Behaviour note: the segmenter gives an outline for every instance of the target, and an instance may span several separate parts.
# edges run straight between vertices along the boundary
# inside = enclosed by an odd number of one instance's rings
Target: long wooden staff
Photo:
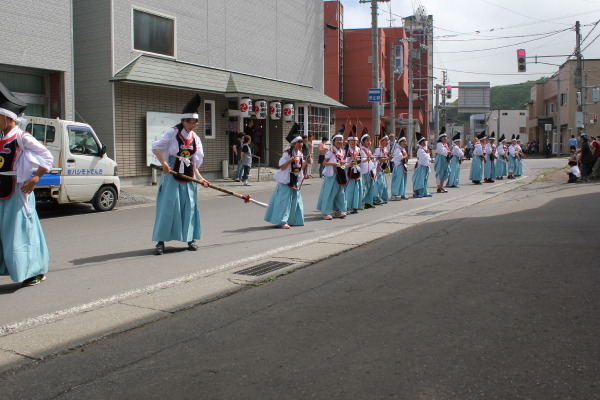
[[[246,203],[252,202],[264,208],[268,208],[268,204],[263,203],[252,199],[250,195],[242,195],[214,185],[207,182],[208,183],[208,187],[221,192],[237,197],[241,199]],[[169,173],[179,178],[181,178],[198,183],[204,185],[205,181],[201,181],[197,179],[179,173],[172,170],[170,170]],[[162,167],[153,164],[151,167],[162,171]]]

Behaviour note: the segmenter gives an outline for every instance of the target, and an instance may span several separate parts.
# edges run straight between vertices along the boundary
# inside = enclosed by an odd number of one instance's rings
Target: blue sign
[[[381,102],[382,96],[382,89],[368,89],[368,102]]]

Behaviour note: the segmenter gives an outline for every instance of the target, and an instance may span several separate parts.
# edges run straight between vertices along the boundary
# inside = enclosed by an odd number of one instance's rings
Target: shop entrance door
[[[244,133],[252,137],[252,146],[253,156],[261,157],[261,163],[265,159],[264,152],[265,143],[266,137],[266,120],[259,120],[255,119],[245,118],[244,121]],[[253,163],[259,161],[253,157]],[[250,121],[253,121],[253,125],[254,126],[250,127]]]

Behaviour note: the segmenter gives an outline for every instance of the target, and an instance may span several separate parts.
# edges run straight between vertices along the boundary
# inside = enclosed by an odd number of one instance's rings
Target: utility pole
[[[377,11],[378,7],[377,0],[371,0],[372,14],[372,88],[379,88],[379,66],[378,33],[378,28]],[[372,127],[373,141],[375,144],[375,138],[379,133],[379,121],[380,115],[379,106],[379,102],[373,102],[372,107]]]
[[[584,126],[586,126],[588,121],[587,117],[587,109],[588,89],[588,75],[586,72],[585,77],[585,81],[584,85],[585,90],[583,95],[584,99],[583,104],[584,102],[584,111],[583,116]]]
[[[500,143],[498,141],[501,135],[500,132],[501,114],[501,110],[499,105],[498,107],[498,111],[497,128],[496,139],[496,143]]]
[[[409,98],[409,106],[407,122],[408,122],[408,144],[411,158],[412,156],[413,146],[414,142],[413,139],[414,135],[413,130],[413,72],[413,64],[412,59],[413,47],[412,43],[413,35],[413,17],[411,17],[410,24],[410,41],[408,41],[409,45],[409,60],[408,64],[409,74],[409,86],[408,90]]]
[[[390,48],[391,46],[390,61],[390,125],[391,133],[395,135],[395,58],[394,43],[391,43]]]
[[[560,76],[560,66],[559,68],[557,82],[558,87],[557,88],[558,93],[557,110],[557,140],[560,139],[561,131],[561,114],[560,110],[561,102],[561,94],[560,85],[561,81]],[[561,156],[562,154],[562,143],[561,141],[560,146],[557,146],[557,156]]]
[[[582,66],[581,45],[580,22],[576,20],[576,49],[577,67],[575,73],[575,86],[580,93],[582,90]],[[583,112],[583,101],[577,107],[577,112]],[[582,127],[577,128],[578,132],[578,136],[580,136],[582,132]],[[585,124],[585,118],[584,120],[584,126]]]

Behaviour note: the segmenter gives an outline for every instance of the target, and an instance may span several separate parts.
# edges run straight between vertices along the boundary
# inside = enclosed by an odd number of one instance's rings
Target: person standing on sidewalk
[[[328,150],[326,145],[328,140],[326,137],[323,137],[321,143],[320,142],[318,146],[319,156],[318,162],[319,164],[319,177],[323,179],[323,171],[324,167],[323,163],[325,159],[325,154],[326,154]]]
[[[582,142],[581,149],[578,161],[580,165],[581,175],[582,182],[589,182],[589,175],[591,174],[594,163],[594,156],[586,134],[582,134],[580,137]]]
[[[495,161],[496,155],[496,147],[494,143],[495,139],[495,132],[492,132],[486,145],[484,149],[484,153],[486,159],[484,171],[484,182],[491,183],[496,182],[492,179],[496,177],[496,165]]]
[[[393,160],[394,154],[396,147],[397,141],[393,132],[389,134],[389,140],[388,151],[389,157]],[[394,168],[395,167],[394,162],[390,160],[389,165],[390,173],[393,174]]]
[[[395,150],[393,159],[395,166],[392,176],[391,193],[392,191],[391,201],[407,200],[406,192],[407,180],[407,166],[408,154],[406,150],[407,142],[405,137],[404,130],[401,130]]]
[[[241,158],[243,167],[243,171],[242,181],[245,186],[252,186],[248,181],[249,174],[252,164],[252,150],[253,146],[251,144],[253,139],[248,135],[244,135],[244,142],[242,147]]]
[[[375,208],[373,204],[375,187],[375,171],[374,173],[375,166],[370,148],[372,143],[371,139],[366,128],[363,128],[363,134],[361,137],[361,145],[360,154],[361,162],[360,166],[361,170],[361,175],[363,182],[363,197],[361,202],[365,204],[364,209]]]
[[[548,139],[546,145],[546,158],[550,158],[551,157],[551,153],[552,151],[550,139]]]
[[[170,174],[171,170],[192,178],[196,176],[207,188],[209,183],[202,177],[198,170],[202,164],[204,156],[202,144],[200,139],[193,130],[198,124],[198,109],[201,103],[201,98],[197,93],[186,105],[181,116],[181,122],[174,127],[166,130],[152,146],[153,151],[163,168],[163,173],[158,190],[156,205],[156,215],[152,239],[157,242],[155,255],[163,255],[166,241],[176,240],[188,243],[189,250],[194,251],[199,250],[196,241],[201,238],[200,219],[197,204],[197,183]]]
[[[388,183],[385,172],[389,167],[390,158],[388,153],[389,149],[388,145],[389,138],[385,133],[385,129],[382,125],[380,129],[381,135],[380,142],[380,146],[376,148],[374,153],[375,163],[375,170],[376,178],[374,183],[375,187],[374,192],[374,204],[378,205],[387,203],[389,199],[389,194]]]
[[[471,160],[471,151],[472,145],[470,140],[468,140],[466,147],[466,158],[467,160]]]
[[[417,165],[412,177],[413,187],[413,198],[432,197],[432,196],[428,191],[428,180],[430,171],[431,157],[427,149],[427,142],[423,136],[418,132],[416,132],[416,137],[418,145],[417,156]]]
[[[453,143],[451,151],[452,157],[450,167],[450,173],[447,185],[447,187],[455,188],[459,188],[460,169],[460,165],[464,154],[462,150],[459,145],[460,141],[460,131],[453,136]]]
[[[302,138],[298,131],[298,124],[295,123],[286,139],[289,143],[279,161],[279,170],[275,173],[273,177],[278,183],[270,200],[268,208],[265,214],[264,220],[281,228],[288,229],[292,226],[304,226],[303,204],[299,186],[303,180],[304,176],[302,170],[306,163],[303,158],[302,147],[303,143]]]
[[[476,185],[480,185],[483,178],[484,172],[484,166],[485,158],[484,158],[482,145],[485,145],[485,132],[483,132],[475,136],[475,143],[473,153],[473,160],[471,166],[469,179]]]
[[[504,176],[507,176],[508,170],[507,166],[508,162],[508,149],[506,145],[506,139],[503,133],[499,140],[499,144],[497,150],[498,156],[498,160],[496,163],[496,179],[504,180],[503,179]]]
[[[577,140],[576,140],[574,135],[571,135],[571,139],[569,139],[570,150],[577,150]]]
[[[436,154],[434,167],[436,176],[437,193],[448,193],[443,187],[445,182],[449,177],[450,173],[450,166],[448,161],[449,149],[447,142],[447,136],[445,127],[442,127],[436,147]]]
[[[234,157],[237,164],[235,179],[233,179],[237,182],[241,182],[242,180],[243,166],[241,162],[241,152],[243,141],[244,134],[239,132],[233,146]]]
[[[22,282],[23,287],[34,286],[45,280],[49,265],[49,253],[36,208],[36,201],[33,191],[40,178],[53,167],[53,157],[50,152],[28,132],[23,132],[15,123],[23,121],[16,116],[27,108],[27,104],[14,96],[5,86],[0,83],[0,222],[0,275],[9,275],[13,282]],[[38,169],[32,176],[33,168]]]
[[[515,173],[517,166],[517,158],[518,156],[515,136],[513,133],[511,140],[511,144],[508,148],[508,161],[507,165],[508,171],[508,179],[515,179]]]
[[[343,142],[343,133],[345,130],[345,125],[342,126],[332,139],[332,147],[326,155],[324,163],[325,167],[324,172],[325,178],[322,185],[317,205],[317,209],[321,211],[325,220],[330,220],[333,218],[331,214],[334,213],[335,218],[345,218],[347,210],[345,194],[345,187],[347,182],[347,178],[345,168],[351,164],[345,164],[345,153],[342,148]]]
[[[522,176],[523,172],[523,168],[522,159],[525,155],[522,149],[520,141],[520,135],[517,135],[515,149],[517,154],[515,176],[518,177]]]
[[[350,166],[346,169],[348,181],[346,185],[345,192],[347,211],[354,215],[363,209],[362,202],[364,188],[359,164],[360,160],[360,149],[357,144],[358,141],[356,135],[356,126],[353,124],[347,139],[347,144],[345,149],[346,161]]]

